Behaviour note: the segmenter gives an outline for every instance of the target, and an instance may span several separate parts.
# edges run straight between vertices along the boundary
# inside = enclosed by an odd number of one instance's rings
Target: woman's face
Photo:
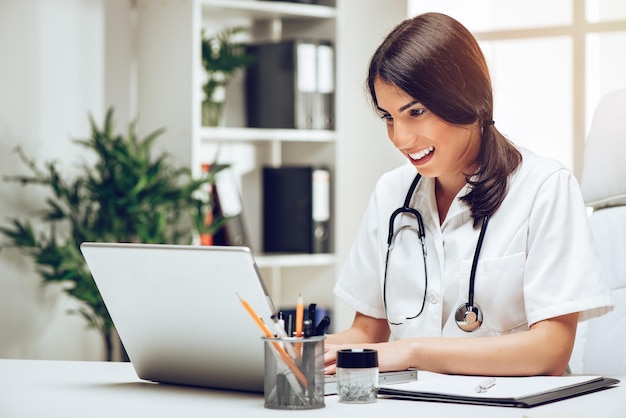
[[[374,87],[381,117],[385,121],[389,137],[394,145],[419,171],[424,177],[435,177],[443,180],[447,177],[454,179],[461,175],[474,172],[478,154],[480,149],[480,130],[477,122],[470,125],[457,125],[446,122],[430,111],[404,91],[394,85],[377,78],[374,83]]]

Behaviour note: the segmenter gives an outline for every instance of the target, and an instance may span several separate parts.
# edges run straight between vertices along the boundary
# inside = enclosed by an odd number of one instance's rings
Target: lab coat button
[[[436,291],[431,291],[430,293],[429,291],[428,297],[429,301],[433,304],[437,304],[439,301],[439,296]]]

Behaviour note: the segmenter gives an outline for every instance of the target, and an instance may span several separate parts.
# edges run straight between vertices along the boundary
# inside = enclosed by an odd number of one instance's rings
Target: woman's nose
[[[414,141],[417,135],[405,124],[399,123],[394,122],[394,126],[389,129],[389,135],[391,140],[395,147],[401,150],[410,147]]]

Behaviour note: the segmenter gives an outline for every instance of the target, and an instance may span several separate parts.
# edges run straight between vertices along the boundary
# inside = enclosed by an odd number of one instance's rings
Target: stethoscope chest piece
[[[455,314],[455,319],[457,324],[459,328],[466,332],[470,332],[474,331],[480,327],[483,321],[483,317],[482,310],[476,305],[472,305],[468,303],[460,305]]]
[[[420,311],[416,315],[404,317],[406,320],[414,319],[423,313],[426,302],[426,293],[428,285],[428,275],[426,259],[425,230],[421,214],[417,210],[410,207],[410,202],[417,185],[422,176],[418,173],[413,180],[405,199],[403,206],[395,210],[390,217],[385,264],[383,291],[383,303],[388,323],[392,325],[402,325],[402,318],[392,320],[387,309],[387,274],[390,254],[395,231],[394,224],[396,217],[401,214],[408,214],[412,215],[416,218],[418,225],[418,232],[422,247],[422,253],[424,261],[424,276],[425,280],[424,289],[424,295]],[[472,332],[478,329],[481,325],[483,321],[483,314],[481,309],[473,303],[474,299],[474,285],[479,255],[488,223],[489,217],[484,215],[482,224],[475,250],[470,274],[468,296],[468,302],[460,306],[455,313],[455,319],[458,326],[461,330],[468,332]]]

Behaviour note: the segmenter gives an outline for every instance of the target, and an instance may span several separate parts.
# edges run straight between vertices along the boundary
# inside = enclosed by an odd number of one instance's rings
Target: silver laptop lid
[[[190,246],[100,243],[82,243],[81,250],[136,372],[140,378],[158,382],[262,392],[264,363],[261,332],[241,304],[238,294],[249,302],[263,320],[271,327],[271,316],[274,310],[249,249],[244,247]]]

